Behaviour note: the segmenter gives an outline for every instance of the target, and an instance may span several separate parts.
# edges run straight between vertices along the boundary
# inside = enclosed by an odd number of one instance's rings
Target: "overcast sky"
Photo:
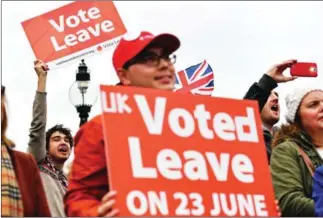
[[[314,81],[323,85],[323,30],[322,26],[323,16],[323,2],[283,2],[279,1],[271,2],[238,2],[234,1],[226,2],[213,1],[203,2],[199,1],[179,2],[170,1],[164,2],[160,1],[152,2],[119,1],[115,3],[117,8],[129,31],[147,30],[155,34],[165,32],[173,33],[179,37],[182,44],[177,53],[178,61],[175,66],[179,70],[202,61],[206,59],[213,68],[215,76],[215,87],[214,96],[237,98],[242,98],[251,84],[256,81],[268,70],[270,66],[281,61],[294,58],[300,60],[318,63],[319,78],[307,78],[281,85],[277,89],[281,97],[280,102],[282,106],[282,118],[286,110],[284,98],[287,91],[295,87],[306,85]],[[6,87],[9,110],[9,126],[8,135],[16,142],[18,150],[26,151],[32,112],[32,105],[37,85],[37,77],[33,67],[34,55],[21,25],[22,21],[42,14],[69,3],[65,1],[28,1],[24,2],[12,1],[3,1],[2,6],[2,82]],[[68,94],[69,89],[75,79],[75,74],[79,61],[75,61],[64,67],[49,72],[47,88],[48,108],[47,129],[58,123],[61,123],[72,129],[74,135],[78,130],[79,118],[75,108],[69,101]],[[92,85],[107,84],[115,84],[118,80],[112,67],[111,58],[112,51],[107,51],[84,60],[92,72]],[[98,100],[93,107],[90,118],[100,113],[100,105]]]

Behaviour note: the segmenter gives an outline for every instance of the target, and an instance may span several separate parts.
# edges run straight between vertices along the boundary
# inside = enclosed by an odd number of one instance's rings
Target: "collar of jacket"
[[[308,149],[313,148],[314,145],[311,142],[310,136],[301,129],[295,124],[284,124],[280,126],[280,128],[276,131],[275,132],[272,146],[275,147],[284,141],[290,140],[293,141],[297,142],[301,144],[300,146],[304,149]]]
[[[272,142],[273,147],[274,147],[285,141],[292,141],[301,147],[313,162],[313,163],[316,167],[323,164],[323,160],[318,153],[316,149],[316,146],[313,144],[309,135],[301,129],[295,124],[283,124],[280,129],[275,133],[273,143]]]

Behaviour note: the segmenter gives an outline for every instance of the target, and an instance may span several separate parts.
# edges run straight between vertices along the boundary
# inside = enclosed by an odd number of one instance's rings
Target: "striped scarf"
[[[1,216],[4,217],[21,217],[24,215],[23,212],[23,206],[22,199],[18,183],[13,166],[10,155],[9,154],[7,146],[2,143],[1,144],[1,175],[2,179],[1,188]]]
[[[44,159],[39,162],[38,164],[40,171],[45,173],[49,175],[54,179],[59,181],[65,192],[67,191],[68,181],[66,176],[64,175],[63,171],[56,168],[52,159],[49,155],[46,155]]]

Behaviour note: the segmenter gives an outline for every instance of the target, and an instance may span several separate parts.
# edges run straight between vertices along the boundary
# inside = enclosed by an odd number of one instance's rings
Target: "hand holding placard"
[[[36,72],[38,77],[43,77],[47,76],[47,72],[49,69],[48,65],[46,64],[41,60],[35,60],[34,63],[34,69]]]
[[[116,216],[119,212],[119,210],[114,208],[116,200],[115,201],[115,197],[117,193],[116,191],[111,191],[104,195],[101,201],[101,205],[98,208],[98,215],[104,217],[111,217]]]
[[[38,81],[37,90],[39,92],[46,92],[47,74],[47,72],[49,69],[48,65],[46,64],[41,60],[35,60],[34,63],[34,69],[38,77]]]

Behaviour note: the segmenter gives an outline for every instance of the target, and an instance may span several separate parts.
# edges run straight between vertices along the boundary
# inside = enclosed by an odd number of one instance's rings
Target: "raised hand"
[[[288,60],[279,64],[272,66],[270,70],[267,72],[267,76],[268,75],[274,79],[277,83],[281,83],[291,81],[296,79],[297,77],[292,76],[290,77],[284,76],[283,73],[286,69],[291,67],[291,66],[297,62],[297,60]]]
[[[34,68],[38,76],[39,77],[43,76],[47,76],[47,71],[49,70],[48,65],[46,65],[43,61],[39,60],[35,60],[34,63]]]
[[[34,63],[34,69],[37,74],[38,78],[38,82],[37,91],[40,92],[46,92],[46,88],[47,72],[49,69],[49,68],[43,61],[39,60],[35,60]]]

